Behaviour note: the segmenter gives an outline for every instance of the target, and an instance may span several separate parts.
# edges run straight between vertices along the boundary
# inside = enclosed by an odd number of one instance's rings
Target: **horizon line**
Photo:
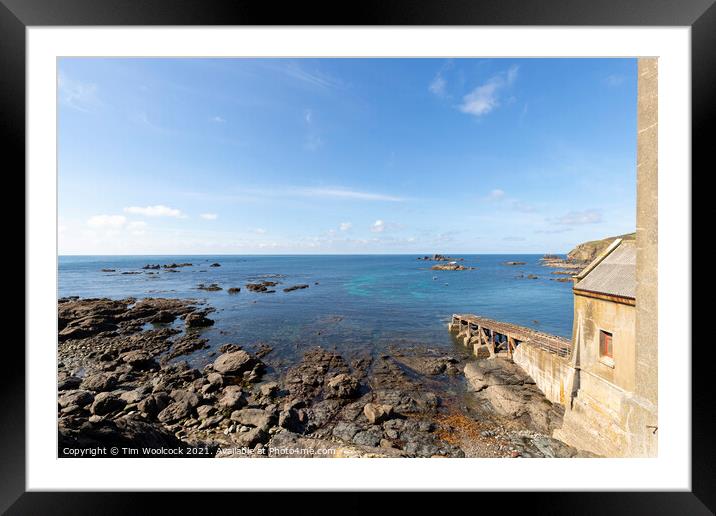
[[[462,255],[525,255],[568,254],[563,252],[485,252],[477,253],[473,252],[465,253],[456,253],[450,252],[436,253],[431,253],[276,253],[272,254],[252,253],[214,253],[210,254],[204,253],[199,254],[185,253],[140,254],[133,253],[113,254],[57,254],[57,257],[85,257],[108,256],[162,256],[166,257],[179,256],[204,256],[208,257],[221,256],[328,256],[415,256],[420,257],[438,255],[448,256],[453,255],[457,256]]]

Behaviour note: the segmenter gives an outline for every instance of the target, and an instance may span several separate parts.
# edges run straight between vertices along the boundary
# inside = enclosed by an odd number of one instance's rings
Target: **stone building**
[[[563,427],[555,432],[555,436],[566,442],[598,454],[611,457],[629,455],[627,420],[629,407],[627,402],[635,388],[636,378],[636,246],[634,241],[617,239],[574,279],[574,322],[571,364],[573,370],[569,395],[565,401],[566,409]]]
[[[640,457],[655,457],[658,452],[658,252],[658,58],[639,58],[637,73],[637,225],[635,242],[617,242],[578,276],[574,288],[575,317],[571,363],[565,382],[565,415],[562,429],[555,430],[555,436],[577,447],[607,456]]]

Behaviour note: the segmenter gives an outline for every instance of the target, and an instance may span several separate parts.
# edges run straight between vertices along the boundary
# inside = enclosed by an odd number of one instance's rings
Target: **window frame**
[[[599,330],[598,353],[599,361],[604,364],[610,367],[614,368],[614,336],[612,332],[600,328]],[[608,337],[608,345],[605,347],[606,342]]]

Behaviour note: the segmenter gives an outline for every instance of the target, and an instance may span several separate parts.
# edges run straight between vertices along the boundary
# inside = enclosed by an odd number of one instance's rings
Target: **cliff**
[[[627,240],[631,240],[635,239],[636,233],[630,233],[622,235],[610,237],[604,239],[586,242],[578,245],[568,253],[567,258],[572,261],[589,262],[593,260],[615,240],[615,239],[620,238]]]

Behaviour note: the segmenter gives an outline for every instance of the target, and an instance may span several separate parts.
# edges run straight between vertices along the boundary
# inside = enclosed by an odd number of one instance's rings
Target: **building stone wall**
[[[657,456],[658,449],[658,235],[658,58],[640,58],[638,62],[637,151],[637,294],[636,333],[638,337],[636,352],[636,385],[632,402],[633,410],[629,423],[630,446],[636,456]]]
[[[658,58],[639,58],[638,63],[637,139],[637,170],[636,303],[631,316],[629,308],[607,307],[575,295],[575,310],[573,363],[575,372],[571,401],[567,405],[563,426],[554,432],[554,436],[579,448],[610,457],[656,457],[658,452],[658,289],[658,203]],[[614,332],[614,368],[610,374],[610,369],[598,361],[598,324],[612,324],[617,328]],[[633,347],[631,351],[617,340],[617,331],[627,331],[630,317],[633,321]]]
[[[631,456],[627,429],[630,410],[629,406],[630,394],[635,388],[635,352],[636,342],[635,305],[587,296],[574,293],[574,320],[572,364],[574,373],[562,427],[554,432],[555,437],[575,447],[608,457]],[[600,329],[613,335],[613,356],[611,360],[600,356]]]
[[[579,348],[579,368],[602,378],[624,390],[633,390],[635,386],[635,335],[636,327],[635,320],[636,308],[632,305],[574,294],[574,318],[577,323],[573,337],[573,345]],[[600,356],[600,329],[613,335],[613,356],[611,360]]]

